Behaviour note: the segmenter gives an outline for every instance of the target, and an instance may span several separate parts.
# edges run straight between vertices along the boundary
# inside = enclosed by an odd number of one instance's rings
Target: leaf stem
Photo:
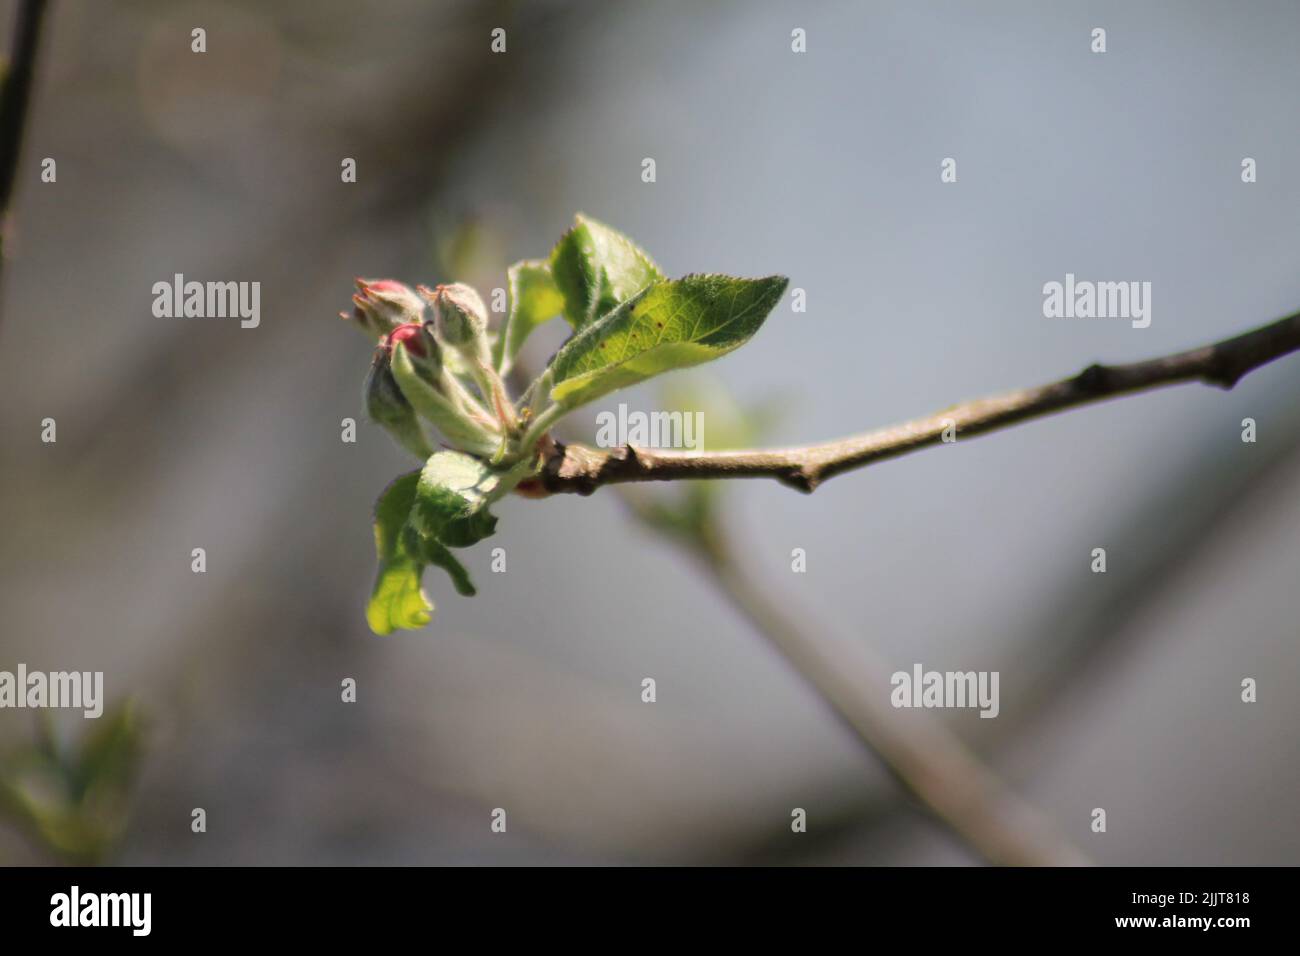
[[[535,392],[537,392],[544,381],[549,381],[549,369],[533,379],[520,397],[517,403],[517,407],[521,409],[529,407]],[[541,388],[544,400],[546,388]],[[534,408],[534,412],[538,411]]]
[[[562,403],[553,404],[531,421],[520,443],[520,450],[527,457],[545,434],[568,410]]]

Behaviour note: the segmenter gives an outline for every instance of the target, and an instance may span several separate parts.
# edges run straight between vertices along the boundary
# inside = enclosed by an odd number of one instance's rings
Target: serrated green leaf
[[[742,345],[757,331],[785,290],[788,280],[780,275],[755,280],[716,275],[691,275],[682,279],[661,281],[619,305],[616,309],[578,333],[562,347],[548,369],[552,400],[570,409],[657,374],[710,361]]]
[[[507,367],[512,363],[527,338],[535,328],[564,312],[565,301],[553,279],[549,262],[542,260],[526,260],[514,264],[508,271],[508,281],[510,300],[510,312],[503,330],[498,337],[494,357],[494,364],[499,369]]]
[[[374,530],[379,567],[367,610],[367,621],[375,634],[386,635],[397,629],[411,629],[421,627],[430,621],[434,607],[421,589],[420,582],[425,562],[410,552],[403,533],[413,509],[420,472],[411,472],[396,479],[387,487],[376,504]]]
[[[579,213],[573,227],[563,235],[551,253],[550,265],[555,285],[563,297],[565,317],[576,331],[580,331],[650,284],[663,279],[663,274],[647,254],[621,232]]]
[[[397,629],[418,628],[430,622],[433,606],[419,586],[424,566],[433,564],[447,571],[459,593],[472,597],[476,592],[465,568],[447,548],[470,546],[495,532],[497,520],[488,510],[488,505],[514,485],[523,471],[496,472],[478,459],[456,451],[440,451],[431,456],[422,470],[398,477],[384,492],[375,508],[375,536],[380,568],[366,614],[371,627],[377,634],[388,634]]]
[[[411,523],[421,537],[430,537],[447,547],[468,547],[494,533],[497,520],[487,509],[503,477],[481,460],[460,452],[445,450],[431,455],[419,477]]]

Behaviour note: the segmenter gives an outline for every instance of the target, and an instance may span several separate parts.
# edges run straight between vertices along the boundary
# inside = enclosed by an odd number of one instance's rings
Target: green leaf
[[[449,549],[432,537],[422,535],[409,523],[404,530],[408,548],[412,554],[416,554],[426,563],[441,567],[449,574],[458,593],[464,596],[475,596],[477,592],[470,578],[467,570],[455,557]]]
[[[576,334],[559,350],[548,370],[552,399],[569,409],[658,374],[710,361],[744,344],[758,329],[785,291],[788,279],[778,276],[750,280],[719,275],[691,275],[679,280],[664,280],[619,305],[615,310]]]
[[[459,452],[446,450],[437,452],[429,458],[419,477],[411,523],[421,537],[429,537],[448,547],[468,547],[495,533],[497,518],[490,514],[487,507],[495,498],[502,476],[481,460]]]
[[[420,472],[412,472],[396,478],[382,494],[376,505],[374,533],[379,564],[376,580],[367,609],[367,620],[375,634],[386,635],[399,628],[408,629],[422,627],[430,621],[434,607],[419,587],[424,562],[410,551],[403,533],[415,501]]]
[[[510,366],[526,339],[536,327],[561,314],[565,306],[565,301],[553,279],[549,262],[542,260],[526,260],[514,264],[508,271],[508,282],[510,298],[510,312],[504,328],[497,340],[494,364],[499,369]]]
[[[563,298],[565,316],[576,331],[580,331],[650,284],[663,279],[663,274],[647,254],[623,234],[595,220],[579,214],[573,227],[563,235],[551,253],[550,265],[555,284]]]
[[[497,521],[487,506],[511,489],[523,473],[520,467],[507,472],[496,472],[483,462],[461,452],[441,451],[430,456],[423,470],[398,477],[384,492],[375,509],[375,537],[380,567],[366,616],[376,634],[388,634],[397,629],[414,629],[429,623],[434,608],[419,586],[424,566],[433,564],[447,571],[460,595],[473,596],[476,592],[466,569],[447,548],[467,547],[494,533]]]

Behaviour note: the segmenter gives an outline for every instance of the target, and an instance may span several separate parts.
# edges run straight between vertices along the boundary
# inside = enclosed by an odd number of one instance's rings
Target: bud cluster
[[[519,423],[498,372],[491,365],[486,307],[475,289],[460,283],[417,288],[418,292],[395,280],[358,280],[353,313],[339,313],[378,342],[365,390],[368,413],[408,450],[422,458],[433,452],[423,425],[433,426],[449,444],[472,454],[500,459],[518,433]],[[424,318],[426,299],[433,317]]]

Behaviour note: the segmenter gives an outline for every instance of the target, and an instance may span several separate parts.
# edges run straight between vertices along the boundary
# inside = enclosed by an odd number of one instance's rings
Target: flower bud
[[[439,285],[434,289],[418,286],[419,293],[430,302],[438,336],[448,345],[475,357],[486,353],[487,344],[486,339],[487,315],[484,303],[476,290],[462,282],[448,285]]]
[[[359,291],[352,297],[354,308],[351,318],[364,330],[378,340],[393,331],[397,326],[408,323],[418,323],[423,319],[424,305],[420,298],[407,286],[394,280],[368,280],[357,278],[355,282]]]
[[[423,324],[418,323],[407,323],[397,327],[389,334],[388,341],[390,346],[402,341],[413,354],[422,358],[429,356],[429,350],[421,339],[424,334]]]
[[[395,328],[385,339],[384,343],[390,356],[394,347],[399,343],[403,344],[411,356],[412,363],[419,374],[435,387],[441,387],[442,369],[441,349],[433,335],[429,323],[406,323]]]
[[[392,372],[391,362],[387,349],[379,348],[376,352],[365,386],[367,410],[372,419],[384,427],[404,447],[422,459],[432,454],[432,449],[425,435],[413,408],[403,393]]]

